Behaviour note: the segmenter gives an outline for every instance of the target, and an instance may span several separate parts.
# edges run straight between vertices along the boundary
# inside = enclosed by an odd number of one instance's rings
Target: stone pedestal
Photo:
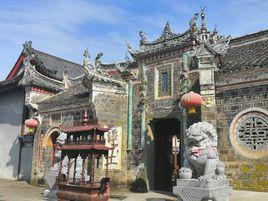
[[[58,200],[57,197],[57,193],[58,189],[50,189],[52,190],[48,189],[45,189],[43,192],[43,200],[53,201],[57,201]]]
[[[232,191],[232,187],[229,186],[229,182],[226,180],[214,180],[204,181],[196,179],[177,179],[177,186],[173,186],[173,191],[174,195],[178,196],[178,201],[228,201]]]
[[[58,174],[58,170],[56,166],[55,166],[51,168],[50,169],[46,177],[47,182],[49,187],[49,189],[45,189],[43,192],[43,200],[56,201],[57,201],[57,194],[56,196],[58,189],[58,187],[56,183],[56,178]]]

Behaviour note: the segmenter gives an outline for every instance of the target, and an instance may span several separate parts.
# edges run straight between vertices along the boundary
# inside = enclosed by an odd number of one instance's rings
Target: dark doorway
[[[153,123],[154,127],[155,143],[155,166],[154,170],[155,188],[157,190],[163,190],[168,191],[172,190],[173,182],[177,171],[179,167],[180,155],[177,151],[179,148],[179,136],[180,127],[178,119],[156,119]],[[174,147],[174,143],[176,147]]]

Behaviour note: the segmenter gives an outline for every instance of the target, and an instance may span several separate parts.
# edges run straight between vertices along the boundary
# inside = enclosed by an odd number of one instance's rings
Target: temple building
[[[83,73],[83,69],[81,65],[61,59],[32,48],[31,46],[31,42],[26,42],[22,51],[17,61],[9,74],[5,80],[0,82],[0,109],[1,113],[0,122],[0,138],[2,142],[0,156],[1,154],[0,167],[1,167],[0,178],[16,178],[28,181],[31,181],[33,148],[34,134],[33,136],[34,130],[27,130],[24,124],[26,119],[32,118],[36,116],[38,110],[37,101],[46,98],[50,97],[64,90],[64,77],[66,72],[73,77],[80,77]]]
[[[99,174],[109,165],[112,186],[139,188],[162,190],[170,190],[174,184],[179,168],[183,166],[185,146],[185,131],[193,123],[203,121],[213,124],[217,129],[220,158],[225,164],[226,175],[235,189],[259,191],[268,191],[268,96],[268,30],[234,38],[220,35],[216,29],[209,31],[206,26],[206,17],[203,8],[200,14],[196,13],[190,21],[188,30],[182,33],[174,33],[169,23],[166,24],[160,37],[153,41],[148,41],[146,34],[140,30],[140,49],[136,50],[127,44],[128,53],[133,57],[131,61],[127,56],[124,62],[104,65],[101,61],[102,53],[98,54],[92,62],[87,49],[84,53],[83,65],[72,63],[33,49],[30,42],[26,42],[22,53],[7,79],[0,83],[0,110],[2,114],[0,124],[0,139],[6,142],[1,155],[0,166],[5,172],[1,177],[16,177],[36,183],[43,183],[46,173],[55,161],[55,144],[61,133],[60,125],[68,128],[86,119],[93,126],[101,125],[111,129],[104,134],[109,139],[106,143],[116,148],[108,154],[108,162],[100,158]],[[185,108],[180,104],[181,96],[191,91],[200,94],[203,100],[201,107]],[[24,125],[26,119],[38,122],[34,129]],[[200,15],[201,25],[197,22]]]

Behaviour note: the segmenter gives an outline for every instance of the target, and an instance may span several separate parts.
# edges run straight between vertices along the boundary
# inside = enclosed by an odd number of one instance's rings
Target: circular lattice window
[[[230,140],[233,146],[238,152],[244,156],[251,158],[260,158],[268,154],[268,114],[265,110],[258,108],[250,108],[239,113],[233,120],[230,127]]]

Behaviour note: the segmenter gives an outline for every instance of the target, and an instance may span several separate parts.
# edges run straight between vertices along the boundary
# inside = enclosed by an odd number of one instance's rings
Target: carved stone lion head
[[[186,131],[186,146],[189,147],[206,147],[217,146],[217,135],[216,130],[212,124],[205,122],[197,122],[199,123],[195,123],[189,127]]]

